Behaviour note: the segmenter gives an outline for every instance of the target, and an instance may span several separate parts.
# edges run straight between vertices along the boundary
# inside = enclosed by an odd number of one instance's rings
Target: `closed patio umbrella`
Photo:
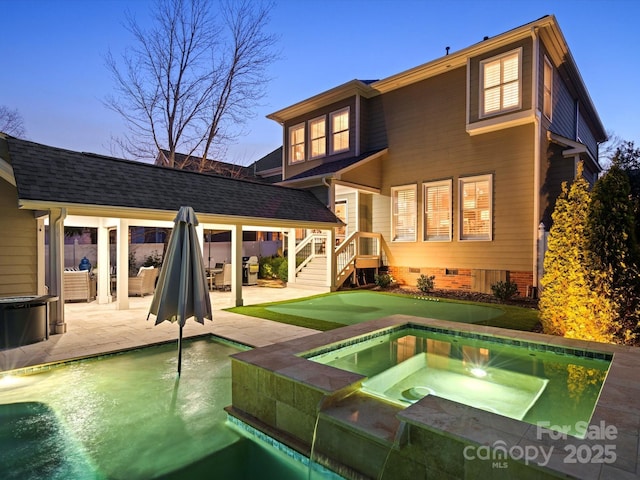
[[[192,207],[183,207],[179,211],[175,219],[175,224],[170,237],[167,249],[147,319],[152,314],[156,316],[156,325],[166,320],[179,323],[178,356],[178,376],[181,372],[182,344],[182,332],[185,322],[189,318],[194,317],[197,322],[204,324],[204,318],[212,320],[212,310],[207,285],[203,258],[195,227],[199,224]]]

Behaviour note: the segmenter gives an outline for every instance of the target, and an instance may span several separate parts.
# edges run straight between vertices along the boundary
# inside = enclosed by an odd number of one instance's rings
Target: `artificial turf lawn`
[[[227,309],[232,312],[276,321],[323,331],[395,314],[402,314],[467,323],[471,323],[522,330],[532,330],[538,322],[538,310],[499,304],[486,304],[474,302],[452,301],[427,297],[417,297],[380,292],[358,291],[356,292],[337,292],[309,297],[301,300],[270,303]]]

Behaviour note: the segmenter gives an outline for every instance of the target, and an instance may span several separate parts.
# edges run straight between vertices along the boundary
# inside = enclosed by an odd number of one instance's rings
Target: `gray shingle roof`
[[[16,181],[19,199],[43,202],[53,202],[65,204],[128,207],[167,211],[176,211],[183,205],[192,206],[196,212],[206,214],[315,222],[339,223],[334,214],[319,200],[307,191],[208,174],[178,170],[93,154],[71,151],[7,137],[10,160]]]

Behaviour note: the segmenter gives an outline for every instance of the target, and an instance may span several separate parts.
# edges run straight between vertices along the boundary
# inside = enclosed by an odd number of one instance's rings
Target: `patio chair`
[[[63,271],[63,289],[65,302],[68,301],[83,300],[88,302],[92,301],[95,296],[95,277],[91,276],[88,270],[76,270],[71,271]]]
[[[214,286],[215,289],[225,290],[227,289],[231,290],[231,284],[232,264],[229,263],[224,265],[222,268],[222,272],[215,275],[215,279]]]
[[[128,292],[129,296],[136,296],[134,295],[144,296],[148,294],[153,294],[155,287],[155,283],[160,269],[153,267],[140,267],[137,277],[129,277],[128,282]]]

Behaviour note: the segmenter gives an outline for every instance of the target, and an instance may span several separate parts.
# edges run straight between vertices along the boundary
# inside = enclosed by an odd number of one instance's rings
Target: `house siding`
[[[389,252],[389,263],[407,283],[414,283],[419,274],[408,270],[434,269],[463,271],[477,269],[511,270],[528,274],[532,269],[533,221],[531,203],[533,196],[533,152],[534,126],[531,124],[476,136],[469,136],[465,130],[465,110],[466,68],[461,68],[385,94],[383,100],[389,143],[389,157],[382,165],[382,199],[373,201],[373,230],[383,233]],[[459,223],[458,178],[483,174],[491,174],[493,178],[493,241],[459,241]],[[422,183],[453,178],[453,240],[449,242],[422,242],[423,218]],[[390,187],[400,185],[417,185],[418,197],[417,238],[416,242],[391,242]],[[461,288],[470,288],[471,281],[458,279]],[[453,276],[447,280],[453,284]]]
[[[385,161],[381,158],[377,158],[367,162],[363,165],[353,169],[341,175],[340,179],[344,181],[360,185],[376,188],[380,188],[382,184],[382,162]]]
[[[18,201],[17,191],[15,187],[1,180],[3,186],[0,190],[0,222],[3,232],[0,236],[0,272],[0,296],[31,295],[37,293],[37,222],[32,211],[19,210],[17,207]]]
[[[385,116],[383,106],[382,96],[377,96],[366,100],[367,109],[366,107],[367,114],[366,125],[367,123],[366,135],[363,146],[363,151],[371,151],[387,147],[388,143],[386,128]]]

